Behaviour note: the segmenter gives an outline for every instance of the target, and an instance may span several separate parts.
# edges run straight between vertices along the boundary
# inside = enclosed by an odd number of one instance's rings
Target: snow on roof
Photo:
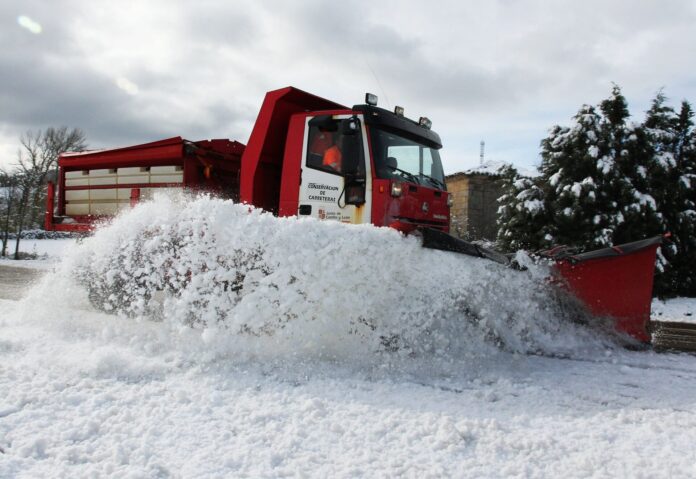
[[[502,169],[508,166],[513,166],[522,177],[533,178],[538,176],[541,174],[535,169],[522,167],[506,162],[498,160],[487,160],[481,165],[459,172],[446,176],[465,175],[474,175],[497,176],[501,174]]]
[[[470,174],[495,175],[498,175],[504,167],[511,165],[503,161],[489,160],[484,162],[476,167],[466,170],[465,173]]]

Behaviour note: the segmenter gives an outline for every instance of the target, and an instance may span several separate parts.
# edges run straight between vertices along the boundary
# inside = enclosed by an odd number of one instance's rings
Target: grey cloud
[[[15,16],[27,12],[3,6],[0,10],[0,17],[7,26],[0,31],[0,42],[7,47],[0,51],[0,123],[17,136],[26,130],[58,125],[81,127],[86,133],[91,146],[109,146],[152,140],[179,134],[191,135],[193,139],[209,137],[212,123],[231,123],[240,116],[230,107],[218,106],[211,109],[209,121],[194,123],[184,114],[172,115],[172,108],[166,101],[154,100],[144,95],[130,95],[116,87],[115,80],[89,68],[83,58],[76,56],[70,34],[60,16],[60,8],[42,10],[42,14],[31,15],[45,27],[40,35],[33,35],[17,25]],[[156,91],[169,88],[175,91],[180,81],[175,72],[168,74],[156,74],[142,68],[132,79],[140,88]],[[195,68],[189,57],[181,60],[181,68]],[[145,115],[143,111],[155,111],[160,113]],[[220,104],[218,99],[210,103]]]
[[[247,45],[258,40],[258,37],[264,34],[262,27],[259,22],[248,15],[242,9],[226,3],[208,1],[206,2],[197,2],[195,7],[186,15],[186,31],[181,33],[188,38],[194,38],[198,44],[203,43],[223,44],[239,46]]]
[[[0,69],[6,72],[0,79],[0,122],[9,123],[22,130],[53,125],[68,125],[82,128],[92,137],[103,139],[112,138],[119,139],[134,136],[160,135],[158,129],[135,123],[132,112],[133,102],[129,95],[115,87],[114,80],[80,67],[74,68],[51,64],[39,55],[14,57],[0,54]]]
[[[538,144],[538,122],[548,125],[567,120],[583,102],[595,103],[609,91],[611,81],[618,81],[629,94],[632,87],[650,85],[649,95],[663,84],[670,96],[694,96],[694,75],[681,64],[688,64],[693,46],[694,3],[586,2],[559,5],[538,0],[483,2],[477,5],[456,2],[425,6],[422,2],[325,2],[317,0],[298,2],[229,2],[208,0],[203,3],[173,6],[177,23],[173,48],[157,69],[147,63],[158,51],[135,52],[128,78],[139,86],[140,94],[131,96],[115,87],[114,80],[82,57],[88,45],[75,43],[81,0],[0,2],[0,72],[0,131],[17,131],[59,124],[84,128],[92,145],[104,146],[150,140],[178,134],[194,139],[221,135],[245,141],[265,90],[293,84],[343,103],[359,102],[366,88],[382,95],[375,85],[383,87],[391,101],[405,106],[410,115],[426,114],[442,125],[467,125],[467,134],[476,135],[478,131],[509,131],[511,122]],[[42,35],[33,35],[17,25],[15,18],[24,13],[45,26]],[[162,34],[157,25],[142,25],[152,29],[152,36],[173,34],[171,28]],[[148,3],[148,16],[164,6]],[[519,126],[536,113],[533,127]],[[618,57],[623,52],[634,53],[635,60]],[[621,53],[609,51],[615,45]]]
[[[522,95],[536,91],[540,88],[539,75],[533,72],[525,72],[513,66],[503,66],[494,71],[486,70],[475,64],[445,62],[426,53],[422,47],[427,40],[405,29],[402,29],[389,18],[378,20],[369,20],[359,3],[336,3],[304,2],[300,5],[294,4],[283,9],[281,15],[288,15],[295,26],[294,31],[304,37],[302,43],[313,47],[304,54],[313,57],[325,64],[337,64],[348,70],[348,66],[364,70],[365,75],[371,76],[373,71],[392,99],[427,95],[429,104],[434,108],[450,109],[493,107],[515,101]],[[450,45],[454,49],[469,47],[466,45]]]
[[[308,2],[310,3],[274,5],[269,14],[281,19],[293,32],[292,41],[304,50],[296,53],[302,59],[312,58],[319,64],[328,66],[325,73],[340,71],[355,75],[356,70],[369,77],[372,69],[394,99],[428,96],[428,110],[495,107],[517,100],[520,91],[531,92],[539,82],[535,75],[508,67],[489,72],[473,64],[452,64],[427,55],[421,47],[423,39],[384,21],[368,21],[364,9],[357,4]],[[89,123],[89,134],[104,141],[117,141],[171,134],[156,119],[138,116],[145,94],[132,98],[113,87],[113,80],[87,70],[78,61],[66,72],[43,63],[36,70],[25,64],[13,67],[16,76],[10,89],[17,100],[3,98],[3,103],[10,105],[9,111],[20,112],[12,118],[1,118],[5,121],[29,123],[38,119],[48,124],[58,122]],[[206,51],[206,45],[226,44],[244,48],[254,36],[265,36],[262,28],[232,7],[223,7],[207,4],[193,10],[186,17],[189,31],[182,34],[191,39],[189,48],[197,58],[181,58],[180,71],[151,73],[146,68],[135,73],[131,79],[141,87],[141,91],[153,90],[163,93],[159,98],[166,98],[167,90],[179,95],[188,69],[206,68],[222,75],[238,74],[225,65],[217,65],[214,51]],[[254,113],[235,110],[220,98],[206,99],[208,118],[200,126],[183,119],[177,121],[171,117],[172,108],[165,103],[158,105],[169,125],[173,123],[183,130],[203,134],[221,124],[237,125],[252,122]],[[54,32],[46,41],[53,45],[54,56],[72,55],[66,32],[59,36]],[[22,58],[46,58],[41,48],[23,53]],[[5,67],[6,59],[0,56],[0,65]],[[205,85],[191,85],[190,88],[205,88]]]

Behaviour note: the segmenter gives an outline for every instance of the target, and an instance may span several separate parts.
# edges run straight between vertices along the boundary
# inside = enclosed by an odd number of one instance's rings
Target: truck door
[[[365,126],[358,115],[323,115],[307,118],[305,132],[298,215],[314,217],[323,220],[335,220],[348,223],[371,223],[371,175],[369,158],[365,138]]]

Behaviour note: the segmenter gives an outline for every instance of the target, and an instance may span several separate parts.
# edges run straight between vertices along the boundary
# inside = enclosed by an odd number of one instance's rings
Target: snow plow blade
[[[505,255],[499,252],[479,246],[452,236],[441,231],[430,228],[422,228],[420,231],[422,235],[423,243],[423,247],[427,248],[453,252],[481,258],[486,258],[507,266],[511,266],[511,260]]]
[[[662,244],[662,237],[658,236],[639,241],[577,254],[565,247],[559,247],[540,253],[542,257],[550,259],[554,262],[553,267],[557,276],[551,283],[566,289],[580,300],[593,316],[613,318],[616,331],[627,334],[639,341],[646,343],[651,341],[649,328],[654,271],[657,248]],[[492,260],[507,266],[516,266],[509,257],[499,252],[479,246],[434,229],[425,228],[421,230],[424,247],[428,248],[454,252]],[[696,329],[694,335],[696,351]]]
[[[573,254],[566,249],[556,248],[543,254],[555,261],[555,269],[571,292],[585,304],[593,315],[613,318],[616,330],[625,333],[642,342],[650,342],[651,338],[648,329],[650,318],[654,272],[657,248],[662,244],[662,237],[658,236],[639,241],[578,254]]]

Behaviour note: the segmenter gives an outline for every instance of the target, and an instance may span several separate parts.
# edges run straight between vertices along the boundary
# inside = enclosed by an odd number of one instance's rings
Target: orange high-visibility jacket
[[[323,165],[331,167],[337,171],[341,171],[341,167],[342,155],[340,149],[335,144],[324,152],[323,159]]]

